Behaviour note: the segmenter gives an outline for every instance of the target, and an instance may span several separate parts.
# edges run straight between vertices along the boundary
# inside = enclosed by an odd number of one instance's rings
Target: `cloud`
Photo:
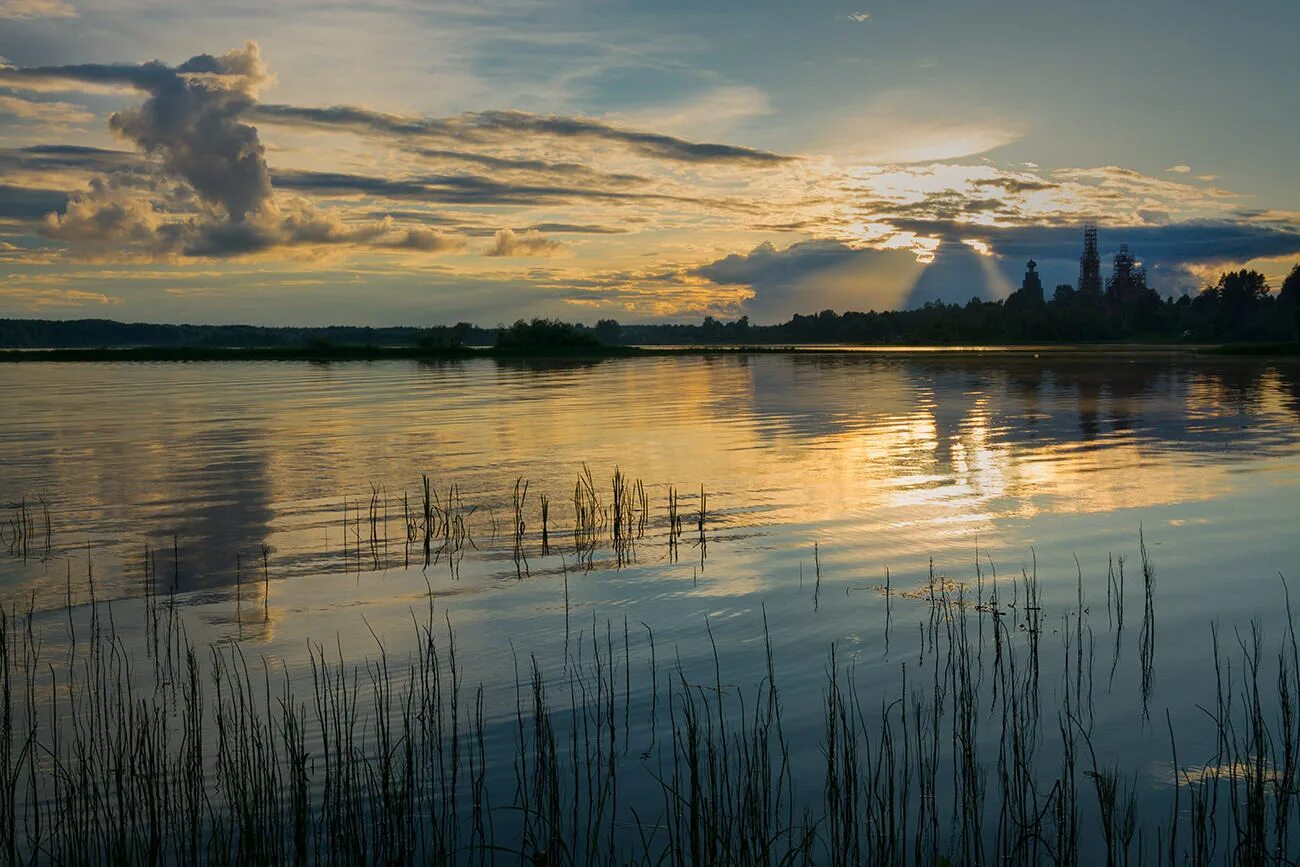
[[[79,16],[76,8],[64,0],[0,0],[0,19],[73,18]]]
[[[883,92],[859,106],[846,106],[839,114],[840,120],[828,125],[819,145],[820,149],[844,161],[882,165],[930,162],[980,154],[1021,139],[1027,128],[1025,121],[993,106],[981,105],[975,97],[956,94],[938,94],[911,87],[902,87]]]
[[[389,114],[353,106],[339,106],[318,108],[260,103],[252,112],[252,117],[265,122],[419,139],[435,139],[482,144],[517,140],[521,135],[576,140],[587,140],[620,144],[641,155],[657,159],[687,163],[771,166],[790,162],[795,158],[766,151],[733,145],[690,141],[666,134],[621,127],[591,118],[555,115],[543,115],[504,110],[473,112],[447,118],[430,118]]]
[[[0,207],[48,238],[89,246],[95,258],[117,243],[119,255],[227,257],[257,256],[276,247],[351,246],[436,253],[461,247],[463,238],[347,212],[346,199],[386,199],[420,204],[523,208],[581,202],[620,204],[639,202],[733,211],[745,203],[672,194],[672,188],[637,174],[601,171],[578,162],[549,159],[541,151],[582,141],[617,146],[644,156],[691,164],[768,165],[789,161],[789,157],[738,146],[700,142],[588,118],[509,111],[474,112],[445,118],[405,117],[350,106],[320,109],[259,104],[260,90],[271,80],[256,42],[221,55],[199,54],[175,66],[160,61],[0,68],[0,86],[36,91],[122,89],[144,95],[141,102],[110,115],[109,129],[136,146],[137,153],[63,145],[0,149],[0,170],[12,169]],[[483,170],[383,175],[289,169],[272,172],[254,120],[394,137],[409,157],[479,167]],[[623,230],[573,222],[558,218],[526,224],[497,237],[492,255],[555,255],[566,248],[542,232],[614,233]],[[66,112],[77,106],[12,97],[0,104],[28,114]],[[501,226],[500,217],[460,214],[442,221],[470,234],[488,220]],[[28,186],[76,188],[85,182],[90,173],[90,188],[69,198],[17,191]],[[422,212],[416,223],[438,222],[440,216]],[[308,199],[332,200],[324,211]],[[511,153],[531,141],[533,153]]]
[[[470,115],[475,125],[491,129],[495,132],[540,134],[564,138],[583,138],[611,141],[624,144],[640,154],[667,160],[698,163],[734,163],[754,165],[774,165],[789,162],[794,158],[765,151],[732,145],[694,142],[663,134],[615,127],[592,119],[558,116],[542,116],[513,111],[493,111]]]
[[[871,13],[867,12],[855,12],[846,16],[848,20],[858,23],[865,23],[871,19]]]
[[[25,121],[32,121],[53,125],[68,125],[86,123],[94,119],[94,115],[83,106],[65,102],[52,101],[48,102],[34,101],[11,95],[0,94],[0,114],[7,114]]]
[[[1008,176],[974,181],[972,185],[976,187],[994,187],[999,188],[1010,194],[1022,194],[1028,192],[1035,192],[1056,189],[1061,185],[1051,182],[1034,179],[1026,179]]]
[[[656,268],[648,270],[625,270],[577,276],[565,275],[541,285],[569,304],[597,316],[609,314],[697,320],[706,315],[733,317],[747,312],[745,305],[754,295],[749,287],[716,284],[687,269],[673,268]]]
[[[249,41],[246,46],[217,57],[199,54],[177,68],[172,76],[151,89],[149,98],[139,107],[112,115],[109,126],[148,153],[161,154],[168,170],[184,178],[205,201],[221,205],[232,221],[242,222],[249,213],[263,208],[271,197],[270,176],[256,129],[238,119],[247,111],[267,75],[257,44]]]
[[[95,181],[91,193],[71,198],[61,212],[51,211],[44,215],[42,230],[48,237],[81,243],[102,244],[152,244],[163,218],[146,199],[125,194],[100,181]]]
[[[363,220],[347,220],[338,212],[318,209],[302,199],[292,198],[251,214],[242,221],[213,221],[200,214],[179,214],[155,206],[155,192],[112,182],[111,178],[94,180],[87,192],[72,197],[59,209],[46,212],[39,231],[47,237],[120,255],[142,254],[160,258],[185,257],[212,258],[248,257],[283,249],[352,246],[430,253],[463,248],[463,240],[422,227],[399,226],[391,217]]]
[[[295,202],[292,206],[268,209],[245,221],[220,223],[182,223],[170,227],[173,244],[187,256],[216,257],[248,255],[282,247],[360,244],[376,242],[393,233],[396,226],[388,219],[353,224],[345,221],[335,214],[319,211],[302,202]]]
[[[239,119],[255,101],[259,87],[269,79],[257,44],[250,41],[243,47],[219,56],[200,54],[173,68],[159,61],[137,64],[87,64],[47,67],[0,69],[0,84],[20,85],[56,80],[129,86],[149,94],[142,105],[113,114],[109,120],[110,129],[137,145],[144,152],[161,156],[166,170],[184,179],[205,202],[222,208],[230,220],[237,222],[266,205],[272,192],[263,148],[255,128]]]
[[[465,248],[464,240],[423,227],[412,227],[403,231],[396,237],[379,245],[387,248],[431,253],[459,251]]]
[[[1261,225],[1238,221],[1192,220],[1160,225],[1103,225],[1100,230],[1104,248],[1127,242],[1140,259],[1167,262],[1238,263],[1260,258],[1300,254],[1300,230],[1293,226]],[[965,238],[985,241],[999,254],[1016,257],[1077,258],[1081,245],[1082,225],[1051,227],[1018,226],[1002,227],[899,221],[898,227],[924,234],[951,233]]]
[[[547,222],[525,227],[525,231],[530,229],[545,233],[553,233],[562,234],[566,233],[585,234],[624,234],[628,231],[623,228],[593,224],[577,224],[557,222]]]
[[[768,321],[784,320],[795,313],[806,313],[822,309],[890,309],[897,306],[920,268],[914,256],[908,251],[851,247],[836,240],[814,240],[795,243],[780,250],[768,241],[760,244],[746,254],[732,254],[693,269],[691,273],[719,285],[739,285],[749,287],[753,294],[745,304],[748,311]]]
[[[609,119],[624,125],[670,132],[680,135],[724,135],[739,123],[770,114],[773,109],[767,92],[751,85],[724,84],[708,88],[676,102],[630,111],[621,111]]]
[[[23,187],[0,183],[0,218],[23,220],[35,220],[40,219],[50,212],[64,209],[68,202],[68,195],[60,190]]]
[[[1010,288],[988,261],[968,245],[957,240],[945,239],[937,248],[932,259],[920,273],[901,306],[905,309],[915,309],[930,303],[963,304],[974,298],[984,301],[995,300],[1009,294]]]
[[[0,169],[11,172],[21,170],[46,171],[56,169],[77,169],[107,172],[137,165],[140,161],[139,157],[131,152],[83,146],[63,145],[37,145],[23,148],[0,149]]]
[[[493,245],[483,255],[491,257],[546,257],[558,255],[566,250],[565,246],[559,242],[547,238],[540,232],[535,229],[527,229],[519,233],[509,228],[503,228],[496,233]]]
[[[697,203],[701,201],[688,197],[556,184],[519,183],[471,174],[432,174],[393,178],[338,172],[301,171],[275,171],[274,182],[280,188],[329,195],[357,195],[459,204],[537,205],[549,202],[588,199],[615,201],[653,200]]]
[[[643,185],[649,182],[649,178],[629,173],[612,173],[602,172],[582,164],[570,162],[555,162],[538,159],[520,159],[473,152],[444,149],[416,148],[411,153],[430,159],[472,164],[502,172],[516,172],[569,177],[592,183],[613,186]]]
[[[18,286],[0,286],[0,300],[7,306],[11,306],[20,312],[38,313],[51,309],[84,307],[91,305],[116,305],[122,302],[122,298],[102,293],[82,290],[42,287]]]
[[[119,152],[64,146],[0,151],[0,160],[26,167],[59,165],[115,169],[92,182],[89,190],[46,211],[41,231],[50,238],[99,246],[117,244],[161,255],[216,257],[249,255],[278,247],[355,244],[431,252],[456,245],[423,229],[400,229],[390,219],[350,223],[337,214],[322,212],[300,198],[281,203],[273,199],[271,175],[256,128],[243,121],[269,77],[256,43],[217,56],[199,54],[174,68],[157,61],[141,64],[96,64],[0,70],[0,84],[63,80],[126,85],[147,94],[142,104],[111,115],[109,128],[158,160],[164,177],[180,180],[197,196],[197,211],[172,190],[149,189],[144,195],[129,191],[129,160]],[[2,199],[27,216],[42,197],[8,192]],[[436,187],[430,178],[420,185],[391,183],[387,195],[430,193]],[[440,179],[444,190],[476,189],[474,181],[457,177]],[[327,187],[331,179],[306,177],[301,186]],[[334,178],[334,182],[361,184],[357,178]],[[158,195],[171,199],[159,208]]]
[[[1170,165],[1166,170],[1166,172],[1178,174],[1190,174],[1192,170],[1191,167],[1185,164]]]
[[[1199,270],[1240,266],[1254,260],[1300,255],[1300,229],[1291,224],[1222,220],[1188,220],[1158,225],[1103,225],[1099,232],[1104,256],[1125,242],[1147,269],[1153,286],[1168,294],[1198,285],[1196,274]],[[1082,224],[1058,225],[987,226],[946,221],[900,219],[894,222],[895,229],[925,235],[983,242],[1016,273],[1025,259],[1037,259],[1046,273],[1055,262],[1059,276],[1072,281],[1082,244]]]

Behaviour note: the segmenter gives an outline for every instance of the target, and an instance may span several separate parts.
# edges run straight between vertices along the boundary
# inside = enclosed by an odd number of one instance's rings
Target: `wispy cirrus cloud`
[[[0,301],[22,312],[39,315],[54,310],[80,308],[91,306],[111,306],[123,303],[122,298],[104,293],[84,290],[24,285],[8,285],[0,284]]]
[[[921,163],[979,155],[1015,142],[1028,130],[1028,122],[1020,116],[972,97],[934,92],[912,87],[900,87],[878,93],[857,106],[847,106],[838,121],[829,124],[817,143],[818,149],[847,161],[874,164]]]
[[[5,19],[14,20],[44,18],[74,18],[78,16],[78,12],[75,6],[65,0],[0,0],[0,21]]]
[[[762,150],[734,145],[692,141],[661,133],[622,127],[592,118],[556,115],[542,115],[510,110],[497,110],[467,113],[452,117],[425,117],[388,114],[354,106],[312,107],[270,104],[260,104],[249,115],[258,121],[405,138],[488,144],[526,136],[611,143],[624,146],[641,156],[684,163],[771,166],[790,162],[793,157]]]
[[[8,115],[21,120],[53,126],[84,124],[94,120],[95,115],[80,105],[58,101],[37,101],[0,93],[0,115]]]

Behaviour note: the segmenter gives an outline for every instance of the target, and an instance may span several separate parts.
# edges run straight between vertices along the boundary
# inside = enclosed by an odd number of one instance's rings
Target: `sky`
[[[532,0],[287,0],[271,4],[247,0],[0,0],[0,315],[166,322],[423,325],[468,321],[487,326],[540,315],[585,322],[697,321],[707,315],[766,323],[824,309],[869,311],[1006,296],[1035,258],[1046,287],[1076,282],[1084,222],[1099,224],[1104,275],[1119,244],[1128,243],[1162,294],[1196,292],[1227,268],[1256,267],[1276,286],[1300,257],[1300,66],[1293,61],[1300,6],[1292,0],[1043,3],[1032,0],[857,0],[853,2]]]

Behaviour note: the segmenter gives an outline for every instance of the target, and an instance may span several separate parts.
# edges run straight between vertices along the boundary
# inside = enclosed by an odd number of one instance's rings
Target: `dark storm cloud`
[[[222,206],[231,221],[238,222],[264,206],[271,196],[270,177],[256,129],[240,120],[254,103],[257,88],[267,77],[256,45],[251,43],[218,57],[200,53],[174,68],[155,60],[144,64],[87,64],[0,70],[0,83],[20,86],[57,80],[128,86],[149,94],[141,105],[112,114],[109,121],[110,128],[134,143],[144,152],[161,156],[166,171],[185,180],[206,203]]]
[[[753,286],[783,282],[796,282],[817,271],[840,267],[857,259],[877,254],[876,250],[858,250],[833,240],[817,240],[797,243],[784,250],[778,250],[769,242],[765,242],[746,254],[733,254],[694,269],[693,273],[720,284],[743,284]]]
[[[913,277],[917,266],[911,251],[892,249],[855,248],[835,240],[812,240],[796,243],[781,251],[768,241],[743,254],[733,254],[693,269],[688,273],[721,285],[742,285],[752,290],[754,296],[745,302],[745,310],[765,321],[780,321],[797,312],[802,313],[824,309],[883,309],[895,306],[900,287]]]
[[[766,151],[732,145],[694,142],[664,134],[618,127],[594,119],[499,110],[469,113],[449,118],[416,118],[393,115],[352,106],[317,108],[270,104],[255,106],[251,117],[268,122],[403,137],[443,139],[464,142],[489,143],[526,135],[617,143],[647,157],[687,163],[768,166],[790,162],[795,158]]]
[[[1237,263],[1255,259],[1300,254],[1300,229],[1292,225],[1226,221],[1186,221],[1162,225],[1124,226],[1101,226],[1102,247],[1114,247],[1126,242],[1140,259],[1165,263]],[[1059,259],[1078,258],[1081,241],[1082,225],[996,227],[949,221],[896,219],[888,221],[898,229],[928,236],[951,237],[985,241],[999,254],[1016,258]]]
[[[23,187],[0,183],[0,219],[37,220],[54,211],[60,211],[66,208],[69,196],[65,193],[57,190]]]

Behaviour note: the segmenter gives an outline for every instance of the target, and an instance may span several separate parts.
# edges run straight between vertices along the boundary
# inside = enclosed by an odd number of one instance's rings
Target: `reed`
[[[1059,605],[1048,606],[1034,563],[1012,579],[985,578],[978,561],[973,587],[931,569],[915,590],[900,589],[886,576],[885,605],[915,605],[921,614],[916,646],[891,687],[864,690],[859,657],[829,645],[819,708],[798,708],[801,736],[793,739],[781,684],[781,650],[768,628],[766,610],[741,676],[724,666],[709,620],[702,623],[712,654],[665,663],[650,624],[634,634],[626,617],[571,624],[566,568],[563,652],[517,657],[513,714],[491,706],[484,685],[469,686],[450,616],[428,605],[399,654],[377,634],[365,659],[345,658],[341,645],[313,644],[298,671],[246,656],[241,642],[196,645],[172,594],[160,594],[156,550],[142,557],[144,638],[120,633],[113,606],[97,599],[89,557],[83,586],[68,576],[66,620],[12,607],[0,619],[0,850],[6,863],[765,864],[1287,864],[1299,858],[1300,659],[1285,581],[1286,628],[1271,639],[1257,623],[1223,641],[1217,624],[1212,631],[1213,700],[1204,715],[1215,751],[1200,765],[1179,764],[1184,734],[1166,709],[1171,787],[1151,789],[1109,755],[1094,709],[1095,643],[1083,570]],[[596,526],[636,539],[647,506],[639,485],[616,473],[607,512],[580,476],[575,501]],[[425,477],[419,510],[403,512],[410,535],[453,549],[468,511],[454,486],[441,498]],[[1135,721],[1148,716],[1157,598],[1154,569],[1142,539],[1144,626],[1137,639]],[[1107,573],[1107,629],[1122,622],[1122,562]],[[516,545],[524,546],[527,482],[515,484]],[[819,546],[814,546],[813,608],[824,592]],[[270,548],[261,547],[261,582],[270,587]],[[379,502],[364,512],[378,515],[375,538],[381,538],[384,510]],[[173,539],[173,588],[180,575],[180,550]],[[821,720],[807,735],[807,713]]]

